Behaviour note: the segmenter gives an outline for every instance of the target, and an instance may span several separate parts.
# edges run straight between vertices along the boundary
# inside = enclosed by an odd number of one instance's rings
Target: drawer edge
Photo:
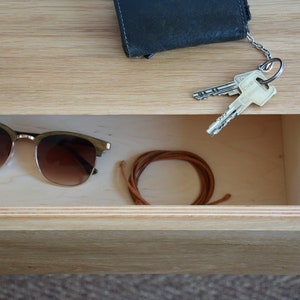
[[[86,231],[93,230],[114,230],[118,231],[127,230],[168,230],[172,231],[181,230],[199,231],[204,230],[222,230],[247,231],[251,230],[260,231],[300,231],[300,207],[296,206],[277,206],[233,207],[229,206],[207,207],[177,206],[173,207],[167,206],[160,207],[156,206],[134,206],[130,207],[74,207],[66,208],[62,207],[40,208],[0,208],[0,230],[25,230],[29,231],[40,230],[82,230]]]

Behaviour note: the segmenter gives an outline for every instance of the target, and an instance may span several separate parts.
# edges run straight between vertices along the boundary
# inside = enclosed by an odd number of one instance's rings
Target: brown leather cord
[[[125,174],[125,160],[120,163],[121,172],[122,176],[128,187],[128,189],[135,204],[138,205],[151,205],[148,201],[144,199],[139,191],[138,186],[138,182],[141,175],[148,165],[153,162],[163,160],[180,160],[185,161],[189,163],[193,166],[197,173],[200,180],[201,186],[201,190],[198,196],[192,205],[213,205],[221,203],[229,199],[232,195],[227,194],[222,198],[211,203],[208,203],[213,193],[215,184],[214,176],[208,164],[199,156],[193,153],[186,151],[176,151],[154,150],[145,153],[139,156],[134,162],[128,180]]]

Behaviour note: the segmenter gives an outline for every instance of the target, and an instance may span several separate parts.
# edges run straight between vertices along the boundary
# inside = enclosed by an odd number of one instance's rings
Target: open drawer
[[[0,273],[130,273],[300,273],[300,192],[299,188],[300,164],[300,150],[299,61],[299,32],[299,1],[272,1],[272,5],[258,0],[250,0],[252,19],[250,24],[251,34],[285,62],[286,69],[282,77],[274,83],[279,93],[262,108],[251,106],[213,139],[206,134],[207,127],[234,100],[229,97],[219,97],[200,103],[191,97],[195,90],[230,81],[234,75],[254,70],[266,58],[245,40],[188,48],[160,53],[149,59],[128,59],[123,53],[117,20],[112,1],[104,0],[54,0],[32,1],[21,0],[1,2],[0,35],[0,103],[1,111],[0,122],[20,131],[41,132],[52,130],[66,130],[88,134],[111,142],[112,148],[96,161],[99,172],[83,185],[72,188],[57,187],[43,180],[35,166],[32,142],[20,139],[16,144],[15,154],[11,162],[0,170]],[[212,201],[229,192],[232,196],[227,202],[214,206],[190,206],[199,189],[199,181],[190,165],[174,161],[151,164],[140,179],[140,188],[145,198],[154,205],[148,206],[134,206],[120,173],[119,161],[126,160],[128,172],[135,157],[145,151],[154,149],[187,150],[198,154],[207,161],[214,173],[216,184]]]
[[[297,133],[300,128],[300,116],[261,115],[241,116],[233,121],[218,135],[212,138],[206,134],[206,128],[216,116],[162,116],[156,115],[132,116],[1,116],[1,122],[15,129],[26,132],[41,132],[49,130],[65,130],[85,133],[110,141],[112,145],[111,149],[103,154],[97,161],[98,174],[91,177],[88,182],[76,187],[63,187],[52,185],[43,179],[35,166],[33,142],[21,140],[16,143],[14,157],[0,172],[1,198],[0,216],[1,266],[2,273],[59,272],[121,272],[182,273],[187,272],[212,273],[296,273],[299,269],[300,192],[298,181],[300,169],[300,139]],[[144,197],[151,202],[153,206],[134,206],[121,175],[118,162],[125,159],[128,171],[134,158],[143,152],[154,149],[173,150],[187,150],[196,153],[206,160],[214,172],[216,184],[213,200],[229,192],[233,196],[227,202],[214,206],[189,206],[200,189],[195,171],[186,163],[178,161],[163,161],[152,164],[141,177],[139,187]]]

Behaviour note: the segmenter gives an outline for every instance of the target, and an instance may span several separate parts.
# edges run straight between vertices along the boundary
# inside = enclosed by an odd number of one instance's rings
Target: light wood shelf
[[[121,39],[112,1],[104,0],[46,0],[37,2],[21,0],[0,3],[0,84],[1,122],[22,131],[70,130],[93,135],[111,142],[113,148],[98,159],[97,165],[101,171],[87,183],[75,189],[57,187],[47,183],[39,176],[34,164],[32,142],[18,141],[13,159],[0,171],[0,257],[1,273],[167,273],[286,274],[299,273],[300,217],[300,191],[298,181],[300,174],[300,145],[299,66],[299,4],[297,0],[279,1],[267,1],[249,0],[253,19],[249,23],[252,36],[272,51],[273,56],[282,58],[286,66],[284,74],[274,84],[279,92],[262,108],[252,106],[213,139],[205,133],[207,127],[232,101],[231,97],[219,97],[200,103],[192,99],[192,93],[196,90],[232,80],[234,75],[253,70],[265,59],[246,40],[175,50],[157,54],[151,60],[126,58],[121,46]],[[229,192],[233,195],[228,202],[218,206],[193,207],[188,205],[197,191],[198,183],[190,169],[174,164],[184,171],[179,175],[168,165],[150,169],[155,175],[141,181],[141,188],[156,206],[138,207],[133,205],[119,173],[118,162],[124,159],[130,163],[137,154],[157,148],[190,150],[205,158],[212,168],[216,178],[215,199]],[[172,173],[173,186],[166,190],[158,183]],[[185,182],[178,190],[173,190],[174,182]],[[146,189],[147,184],[158,186],[158,191]]]
[[[129,114],[221,114],[233,98],[223,97],[200,103],[192,98],[192,93],[200,88],[204,88],[231,81],[234,75],[254,70],[265,58],[245,40],[170,51],[158,54],[150,60],[126,58],[122,49],[119,29],[112,1],[104,0],[100,1],[92,0],[83,1],[75,0],[45,0],[37,3],[31,1],[5,2],[1,3],[0,34],[0,77],[0,101],[2,114],[90,114],[94,115]],[[252,35],[270,49],[274,57],[281,57],[286,65],[286,70],[280,79],[275,82],[279,93],[262,109],[254,106],[246,110],[245,114],[298,114],[300,110],[298,103],[300,88],[298,82],[300,68],[298,59],[300,46],[299,41],[299,4],[297,0],[290,0],[283,3],[279,0],[267,1],[252,0],[250,4],[253,19],[249,24]]]

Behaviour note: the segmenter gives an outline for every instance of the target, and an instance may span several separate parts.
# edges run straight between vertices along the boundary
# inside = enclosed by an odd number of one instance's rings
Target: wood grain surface
[[[96,160],[99,172],[85,183],[75,187],[64,187],[52,184],[41,175],[36,164],[34,142],[25,140],[18,140],[14,148],[14,155],[6,165],[1,168],[0,177],[0,186],[1,192],[0,207],[44,207],[59,206],[66,207],[83,206],[134,206],[121,173],[119,165],[123,159],[126,163],[126,175],[130,173],[133,161],[138,155],[154,149],[190,151],[200,156],[211,166],[215,179],[215,187],[211,202],[221,198],[228,192],[232,197],[223,205],[287,205],[285,171],[285,160],[282,130],[281,116],[241,116],[235,120],[218,136],[211,138],[205,131],[216,116],[160,116],[135,116],[32,116],[1,116],[1,122],[21,132],[45,132],[53,130],[63,130],[85,133],[109,141],[112,147]],[[143,196],[154,205],[190,205],[199,193],[201,186],[196,172],[188,163],[173,160],[153,163],[145,171],[139,182],[139,188]],[[297,156],[291,154],[290,161],[295,160]],[[290,197],[297,194],[294,187]],[[299,200],[293,200],[292,204],[300,204]],[[291,172],[296,171],[291,167]]]
[[[226,96],[200,103],[192,98],[192,93],[196,90],[231,81],[234,75],[253,70],[266,59],[245,40],[202,46],[159,53],[150,60],[126,58],[122,49],[119,29],[112,1],[108,0],[45,0],[36,2],[32,1],[20,0],[16,1],[3,1],[0,5],[0,101],[2,114],[195,114],[220,114],[233,99]],[[299,0],[288,0],[284,2],[278,0],[250,1],[252,19],[249,24],[252,35],[270,49],[274,57],[281,57],[287,66],[283,76],[275,82],[278,93],[264,108],[252,107],[246,110],[245,114],[296,114],[300,112],[298,97],[300,90],[298,82],[300,68],[299,63]]]
[[[37,231],[32,232],[28,231],[6,232],[0,232],[1,273],[10,274],[15,273],[20,274],[45,273],[49,274],[60,273],[115,273],[164,274],[168,273],[181,274],[195,273],[202,274],[298,274],[300,265],[299,244],[300,240],[298,232],[269,232],[268,236],[264,232],[208,231],[204,230],[194,231],[111,231]]]
[[[266,58],[245,40],[174,50],[157,54],[151,59],[128,59],[123,52],[117,20],[112,0],[46,0],[38,1],[17,0],[0,2],[0,87],[1,121],[21,130],[62,130],[60,126],[101,137],[113,142],[112,150],[100,159],[106,171],[102,185],[87,185],[80,191],[63,191],[46,185],[34,171],[32,160],[22,159],[23,150],[31,146],[20,144],[12,162],[0,176],[1,193],[0,204],[0,273],[175,273],[278,274],[299,273],[300,218],[299,199],[299,137],[299,116],[286,116],[299,114],[299,21],[300,4],[298,0],[249,0],[252,14],[249,26],[252,35],[270,49],[274,57],[283,58],[286,67],[283,76],[274,83],[279,93],[262,108],[250,107],[244,114],[259,115],[241,117],[217,139],[209,140],[205,133],[206,121],[216,119],[212,114],[221,114],[233,99],[225,96],[200,103],[192,99],[192,93],[196,90],[231,81],[234,75],[256,69]],[[232,199],[232,206],[204,207],[179,206],[137,207],[130,205],[125,189],[116,189],[110,196],[108,189],[116,185],[120,188],[115,165],[119,159],[127,159],[154,145],[159,146],[163,143],[164,147],[187,147],[210,159],[217,177],[226,179],[217,188],[217,193],[224,193],[224,187],[237,187],[238,195]],[[98,202],[98,195],[102,193],[104,184],[107,188],[105,204]],[[181,192],[189,203],[187,184]],[[133,117],[137,117],[139,121],[132,123]],[[86,116],[92,115],[94,121]],[[110,205],[113,198],[115,206]]]

